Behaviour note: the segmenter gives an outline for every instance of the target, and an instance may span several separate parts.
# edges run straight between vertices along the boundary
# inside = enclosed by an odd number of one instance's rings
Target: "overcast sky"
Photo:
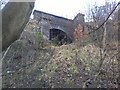
[[[115,1],[117,2],[120,0],[36,0],[34,9],[49,13],[60,16],[65,17],[71,19],[72,19],[78,14],[76,13],[81,13],[86,14],[87,11],[88,13],[88,8],[91,7],[96,3],[98,6],[106,4],[105,3],[105,1],[111,2]],[[10,1],[8,0],[1,0],[4,1]],[[16,1],[20,1],[22,0],[14,0]],[[26,0],[24,0],[21,1],[25,1]],[[32,15],[31,17],[33,17]]]
[[[71,19],[75,18],[73,17],[76,16],[77,13],[81,13],[85,14],[85,12],[87,12],[88,7],[89,7],[95,4],[95,3],[100,6],[100,5],[104,5],[105,1],[105,0],[40,0],[36,0],[35,4],[35,8],[34,9],[42,11],[56,15],[65,17]],[[112,1],[116,1],[114,0],[106,0],[107,1],[111,2]],[[115,0],[117,1],[119,1],[119,0]]]

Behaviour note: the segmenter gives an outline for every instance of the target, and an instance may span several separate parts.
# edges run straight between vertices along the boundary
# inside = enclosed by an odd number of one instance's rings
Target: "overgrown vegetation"
[[[106,12],[102,13],[101,17],[100,18],[98,13],[105,10],[109,9],[107,6],[110,4],[106,2],[106,4],[103,9],[103,7],[96,7],[92,9],[96,11],[94,12],[92,11],[91,17],[93,17],[93,21],[87,23],[87,30],[83,31],[82,30],[81,25],[80,27],[79,23],[75,30],[74,35],[75,40],[73,43],[69,44],[58,45],[59,42],[58,42],[54,44],[49,43],[44,40],[42,33],[37,31],[40,27],[37,26],[39,22],[32,20],[28,23],[28,27],[26,27],[26,31],[35,32],[34,37],[35,35],[35,40],[30,39],[30,42],[37,42],[37,44],[38,45],[29,43],[29,44],[24,43],[19,45],[20,48],[15,48],[8,52],[8,53],[3,63],[4,63],[3,70],[4,68],[3,75],[3,87],[33,87],[42,88],[40,87],[61,88],[118,88],[119,74],[118,67],[119,63],[117,55],[118,55],[118,44],[117,39],[116,41],[117,36],[116,32],[118,28],[113,27],[112,30],[108,30],[111,29],[107,27],[106,24],[110,25],[114,23],[117,26],[113,21],[114,21],[116,16],[115,15],[104,24],[97,30],[96,29],[107,17]],[[112,32],[113,38],[111,35],[111,41],[109,41],[109,34],[110,36]],[[12,52],[16,52],[14,56],[10,56]],[[114,4],[111,8],[115,8]],[[109,14],[112,9],[107,13]],[[25,38],[26,41],[29,38]],[[37,46],[39,48],[33,48]],[[103,18],[102,22],[101,18]],[[14,46],[12,48],[16,46],[12,45]],[[117,12],[116,10],[115,13]],[[32,52],[30,53],[27,52]],[[22,56],[20,57],[17,56]],[[21,61],[19,60],[22,59]]]
[[[38,43],[38,47],[43,48],[45,44],[45,39],[44,41],[43,34],[40,32],[36,32],[36,36]]]

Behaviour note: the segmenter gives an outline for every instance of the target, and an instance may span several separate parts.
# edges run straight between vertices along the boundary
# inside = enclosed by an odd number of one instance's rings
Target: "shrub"
[[[43,48],[45,44],[45,39],[44,41],[43,34],[40,32],[36,32],[36,36],[38,43],[38,48],[41,48],[39,47]]]

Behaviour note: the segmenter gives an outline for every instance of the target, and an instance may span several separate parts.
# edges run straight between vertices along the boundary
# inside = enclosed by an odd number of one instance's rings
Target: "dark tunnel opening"
[[[66,33],[59,29],[50,29],[50,38],[49,39],[53,42],[60,45],[71,43],[72,41],[67,35]]]

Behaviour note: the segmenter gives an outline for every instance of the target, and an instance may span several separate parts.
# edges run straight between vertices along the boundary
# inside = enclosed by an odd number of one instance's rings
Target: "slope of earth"
[[[77,43],[76,42],[68,45],[56,46],[52,45],[45,41],[41,42],[40,43],[34,31],[34,30],[29,27],[25,30],[21,36],[21,38],[12,44],[4,55],[3,57],[2,72],[2,84],[3,88],[40,88],[44,87],[57,88],[72,88],[93,87],[117,87],[116,82],[116,78],[118,74],[117,66],[118,64],[115,57],[113,63],[112,60],[110,64],[110,62],[109,55],[114,55],[112,54],[117,52],[115,51],[111,53],[107,55],[109,56],[105,59],[105,60],[101,70],[101,72],[99,76],[97,71],[99,68],[100,59],[100,55],[99,48],[92,44],[88,44],[82,47]],[[111,63],[114,66],[111,70]],[[40,41],[42,40],[44,39],[40,39]],[[114,68],[114,72],[113,74],[113,70]],[[31,24],[33,25],[32,27],[35,25]]]

